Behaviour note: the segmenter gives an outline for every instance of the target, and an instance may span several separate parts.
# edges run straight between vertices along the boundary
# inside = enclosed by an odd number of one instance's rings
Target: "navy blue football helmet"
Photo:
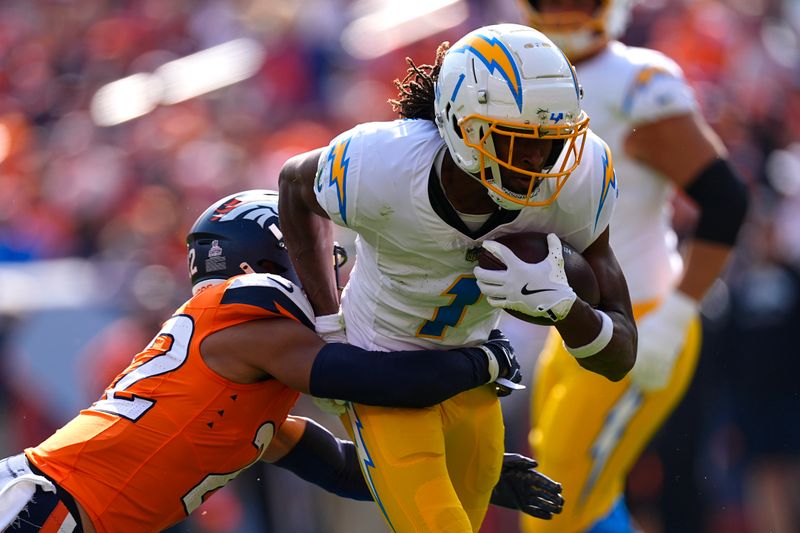
[[[277,274],[299,285],[299,280],[293,267],[281,233],[278,212],[278,193],[271,190],[249,190],[233,194],[213,203],[195,222],[187,235],[188,261],[193,291],[210,280],[223,280],[239,274],[255,272]]]

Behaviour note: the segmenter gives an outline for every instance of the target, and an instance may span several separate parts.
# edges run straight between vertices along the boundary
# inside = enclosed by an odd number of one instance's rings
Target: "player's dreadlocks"
[[[404,118],[434,120],[435,115],[434,108],[435,93],[434,86],[437,81],[443,58],[450,46],[449,42],[445,41],[437,48],[435,61],[433,65],[424,64],[417,66],[411,58],[406,58],[408,65],[407,74],[403,80],[395,79],[394,84],[399,90],[397,98],[388,100],[394,111]]]

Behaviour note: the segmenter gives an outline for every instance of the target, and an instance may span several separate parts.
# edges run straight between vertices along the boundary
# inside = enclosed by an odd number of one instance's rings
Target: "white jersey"
[[[668,117],[693,112],[697,107],[696,100],[679,67],[663,54],[649,49],[629,47],[614,41],[600,54],[576,66],[579,80],[584,90],[583,108],[589,116],[591,128],[608,143],[614,157],[614,164],[625,198],[618,203],[611,224],[611,244],[626,277],[633,302],[641,302],[664,296],[673,286],[682,269],[682,262],[677,250],[677,241],[670,225],[670,203],[673,187],[670,181],[651,169],[625,156],[624,141],[635,126]]]
[[[481,295],[472,272],[476,264],[476,249],[483,240],[524,231],[554,232],[581,252],[607,228],[617,196],[617,186],[607,146],[590,131],[587,135],[582,162],[569,178],[556,201],[548,207],[529,207],[517,212],[497,212],[504,223],[480,236],[471,236],[448,224],[437,214],[435,196],[429,185],[435,157],[445,146],[433,122],[425,120],[396,120],[398,121],[362,124],[336,138],[322,155],[315,185],[318,202],[334,222],[357,232],[355,266],[341,301],[349,342],[368,349],[385,350],[471,345],[483,342],[499,320],[500,310],[491,307]]]

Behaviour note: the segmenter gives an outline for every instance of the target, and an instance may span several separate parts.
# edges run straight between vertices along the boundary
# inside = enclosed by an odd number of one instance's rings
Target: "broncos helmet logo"
[[[518,68],[508,48],[498,39],[477,34],[471,37],[460,51],[471,51],[486,66],[490,73],[498,72],[502,76],[515,100],[519,110],[522,111],[522,101],[521,76]]]
[[[273,203],[265,199],[261,194],[256,200],[250,199],[246,196],[236,197],[220,205],[214,212],[210,218],[211,221],[218,222],[223,222],[241,218],[252,220],[257,223],[263,228],[268,228],[272,220],[278,218],[277,201],[277,195]]]

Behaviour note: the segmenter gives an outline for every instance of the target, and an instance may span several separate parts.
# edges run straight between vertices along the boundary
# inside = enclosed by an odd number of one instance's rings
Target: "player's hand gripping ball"
[[[519,292],[521,296],[539,291],[555,292],[559,289],[547,280],[525,279],[525,264],[540,264],[547,259],[549,251],[546,234],[537,232],[524,232],[500,236],[495,241],[507,248],[506,254],[510,251],[514,257],[505,257],[509,260],[525,262],[514,270],[523,274],[514,277],[519,279],[507,280],[504,290],[510,293]],[[563,268],[567,282],[578,298],[593,306],[598,305],[600,298],[599,286],[593,270],[583,256],[566,242],[561,241],[563,262]],[[486,248],[482,248],[478,256],[478,266],[484,269],[495,271],[507,270],[507,266],[502,259],[491,253]],[[519,319],[536,324],[549,326],[554,324],[553,316],[543,315],[535,316],[500,305],[509,313]]]

